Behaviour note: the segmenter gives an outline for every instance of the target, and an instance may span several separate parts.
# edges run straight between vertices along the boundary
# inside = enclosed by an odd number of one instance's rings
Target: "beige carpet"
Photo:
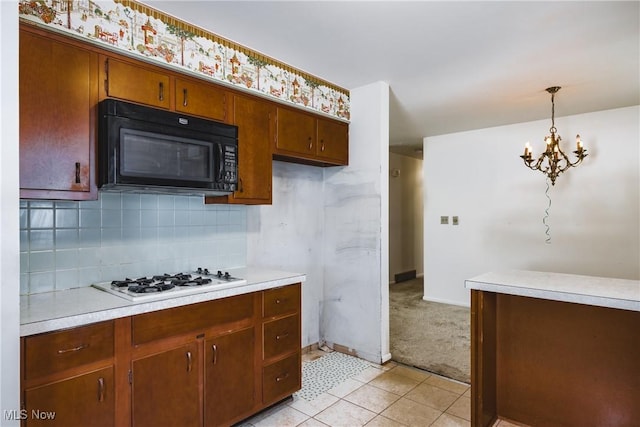
[[[416,367],[466,383],[470,383],[470,308],[423,301],[423,280],[419,278],[408,281],[390,285],[390,343],[392,360]]]

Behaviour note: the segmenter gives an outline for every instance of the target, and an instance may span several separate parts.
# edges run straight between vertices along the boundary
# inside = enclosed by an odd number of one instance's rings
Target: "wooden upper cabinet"
[[[85,200],[98,198],[94,169],[94,159],[96,135],[95,122],[95,107],[98,97],[98,84],[97,79],[98,55],[73,44],[62,42],[59,37],[53,37],[44,32],[21,25],[19,47],[19,80],[20,184],[20,198],[31,198]]]
[[[170,78],[169,73],[165,73],[160,70],[142,65],[135,64],[114,58],[110,57],[104,57],[105,89],[107,96],[161,108],[169,109],[171,106],[171,97]]]
[[[277,107],[277,135],[274,148],[274,158],[284,160],[322,166],[348,165],[348,124],[334,120],[321,118],[308,113],[289,108]]]
[[[225,121],[226,117],[226,100],[227,96],[226,92],[223,88],[210,84],[194,80],[176,77],[175,82],[175,110],[181,112],[192,115],[204,117],[220,121]]]
[[[233,123],[238,126],[238,174],[238,190],[232,195],[227,197],[224,202],[246,204],[272,204],[272,145],[275,135],[275,123],[276,109],[273,104],[249,96],[233,95]]]
[[[348,133],[348,124],[332,120],[322,119],[317,119],[317,156],[333,164],[340,165],[348,165],[349,154]]]
[[[316,148],[316,121],[315,117],[293,109],[277,107],[277,137],[275,145],[277,153],[288,154],[286,153],[299,154],[305,156],[314,156]]]

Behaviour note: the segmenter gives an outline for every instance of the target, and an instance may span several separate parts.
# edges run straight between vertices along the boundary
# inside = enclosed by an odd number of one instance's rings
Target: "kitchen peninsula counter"
[[[303,274],[269,269],[248,267],[228,270],[232,275],[246,279],[246,285],[175,297],[147,302],[139,301],[133,302],[92,287],[83,287],[66,290],[20,296],[20,333],[21,337],[57,330],[80,326],[92,323],[207,301],[304,282],[307,277]]]
[[[498,418],[533,426],[571,425],[640,426],[640,407],[637,402],[640,395],[640,281],[543,272],[515,271],[486,273],[465,281],[465,286],[471,290],[471,337],[472,427],[492,426]]]

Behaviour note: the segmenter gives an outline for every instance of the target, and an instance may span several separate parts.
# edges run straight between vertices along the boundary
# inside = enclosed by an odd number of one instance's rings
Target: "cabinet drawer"
[[[263,368],[263,404],[271,403],[290,395],[301,388],[301,369],[300,354],[299,352],[287,358]]]
[[[134,316],[132,320],[132,340],[134,345],[148,342],[158,339],[166,338],[190,332],[207,329],[213,325],[218,325],[252,318],[254,309],[254,294],[249,294],[242,295],[152,312]]]
[[[25,379],[30,379],[76,367],[89,363],[113,357],[114,353],[114,325],[112,321],[108,321],[61,331],[53,332],[25,338],[24,352],[25,374]]]
[[[288,286],[264,291],[263,296],[263,317],[267,318],[268,317],[277,316],[289,313],[294,313],[299,311],[300,303],[300,285],[298,284]]]
[[[293,351],[300,350],[300,316],[297,314],[292,316],[287,317],[277,320],[264,323],[263,328],[264,339],[263,358],[264,360]]]

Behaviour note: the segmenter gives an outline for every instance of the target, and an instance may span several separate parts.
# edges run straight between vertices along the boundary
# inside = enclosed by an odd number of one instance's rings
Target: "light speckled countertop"
[[[501,272],[491,272],[480,275],[465,281],[465,288],[514,295],[613,308],[636,311],[640,311],[640,281],[546,272],[513,270]]]
[[[20,296],[20,336],[27,336],[62,329],[169,308],[273,288],[306,281],[304,274],[258,268],[229,269],[232,275],[247,279],[246,285],[155,301],[145,302],[133,302],[92,287],[84,287],[60,291]]]

